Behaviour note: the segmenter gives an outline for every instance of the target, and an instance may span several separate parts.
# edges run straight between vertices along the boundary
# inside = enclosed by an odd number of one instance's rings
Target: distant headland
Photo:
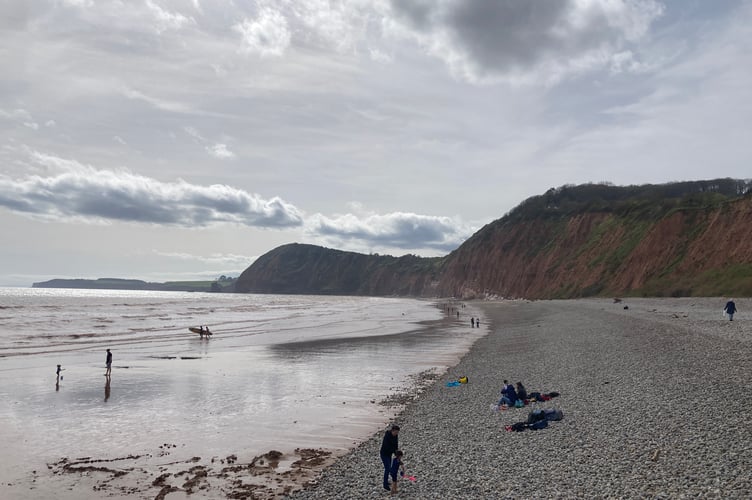
[[[236,278],[222,276],[215,280],[205,281],[175,281],[159,283],[133,279],[108,278],[90,279],[53,279],[46,281],[33,283],[32,288],[53,288],[86,289],[131,290],[170,291],[209,292],[233,292]]]

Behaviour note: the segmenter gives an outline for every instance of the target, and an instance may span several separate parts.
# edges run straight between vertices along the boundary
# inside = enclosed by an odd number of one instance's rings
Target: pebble
[[[717,318],[723,299],[624,299],[630,309],[601,298],[571,301],[506,301],[473,303],[484,311],[491,333],[477,341],[467,355],[406,408],[395,420],[401,427],[400,442],[407,474],[417,476],[416,482],[401,481],[399,497],[432,499],[623,498],[750,498],[752,484],[752,328],[744,321],[743,311],[752,311],[752,300],[737,299],[739,311],[732,325]],[[334,462],[311,487],[291,494],[292,499],[368,498],[389,497],[381,487],[383,469],[378,455],[383,429]],[[533,407],[562,409],[565,418],[540,431],[506,432],[504,426],[526,419],[530,407],[493,411],[503,379],[523,382],[529,391],[559,392],[561,396]],[[470,383],[448,389],[444,383],[467,374]]]

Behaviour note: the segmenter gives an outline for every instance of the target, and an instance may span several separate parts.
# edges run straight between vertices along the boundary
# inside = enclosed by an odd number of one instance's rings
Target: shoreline
[[[373,387],[352,386],[347,380],[329,381],[325,361],[315,371],[321,383],[345,388],[324,403],[315,382],[294,399],[295,412],[286,414],[287,420],[275,412],[273,422],[258,421],[271,431],[255,435],[253,421],[229,421],[217,407],[206,406],[206,399],[224,404],[249,394],[244,380],[261,380],[250,377],[239,378],[241,372],[229,369],[246,364],[243,352],[210,351],[216,344],[201,344],[207,355],[186,362],[167,357],[149,357],[117,368],[121,371],[113,375],[111,399],[109,381],[105,384],[103,405],[99,368],[62,362],[68,369],[59,393],[37,383],[35,398],[47,407],[64,406],[70,402],[87,401],[93,396],[98,401],[93,410],[110,418],[89,418],[115,431],[98,446],[71,446],[87,430],[73,427],[43,408],[37,413],[51,418],[68,439],[53,442],[67,444],[43,447],[45,454],[26,455],[26,462],[20,463],[12,457],[24,457],[24,443],[39,431],[18,439],[5,460],[0,490],[14,498],[47,498],[74,499],[110,496],[141,498],[234,498],[279,498],[315,479],[323,469],[392,418],[422,390],[464,355],[472,341],[486,331],[479,328],[470,333],[470,309],[466,310],[467,324],[449,315],[416,324],[416,329],[402,334],[341,340],[323,339],[268,347],[268,361],[298,359],[310,355],[361,352],[352,358],[361,364],[384,358],[384,353],[397,357],[391,384],[374,393]],[[127,408],[136,418],[151,396],[161,404],[148,414],[162,420],[152,428],[165,430],[150,435],[148,424],[141,429],[128,426],[112,410]],[[170,396],[184,402],[185,391],[204,387],[222,388],[227,394],[209,390],[191,415],[174,413],[172,401],[161,394],[161,387],[171,387]],[[30,367],[19,359],[13,362],[29,375],[23,380],[36,381],[39,366]],[[268,381],[275,367],[270,364],[253,368]],[[368,375],[379,384],[388,383],[392,367],[387,372]],[[178,417],[182,423],[188,418],[197,425],[187,429],[184,423],[171,425],[169,419]],[[195,383],[207,374],[216,382],[212,387]],[[298,437],[274,432],[289,424]],[[218,442],[212,426],[233,438]],[[313,415],[318,422],[312,426],[299,419],[304,414]],[[14,428],[24,429],[19,419]],[[207,416],[199,423],[196,415]]]
[[[402,483],[400,496],[410,498],[475,498],[688,497],[747,498],[752,488],[752,444],[748,438],[752,420],[752,387],[748,381],[752,360],[752,299],[736,300],[739,312],[732,323],[719,315],[725,300],[718,298],[624,299],[619,302],[611,299],[581,299],[574,301],[520,301],[471,303],[482,309],[493,329],[477,341],[463,358],[393,420],[401,426],[400,442],[408,475],[417,476],[417,481]],[[369,498],[390,496],[381,488],[380,431],[334,462],[307,489],[292,493],[292,499]],[[561,392],[561,396],[548,402],[500,412],[490,411],[504,379],[524,381],[528,391]],[[540,431],[506,432],[505,426],[525,419],[531,407],[562,409],[565,418]],[[450,388],[443,384],[466,374],[471,382],[465,386]]]

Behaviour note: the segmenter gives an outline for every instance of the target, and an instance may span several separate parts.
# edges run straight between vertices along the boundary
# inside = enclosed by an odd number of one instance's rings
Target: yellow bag
[[[458,379],[458,380],[461,384],[465,384],[468,383],[468,378],[467,376],[463,376]]]

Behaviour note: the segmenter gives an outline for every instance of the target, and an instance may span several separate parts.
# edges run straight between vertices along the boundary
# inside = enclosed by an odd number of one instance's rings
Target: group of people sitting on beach
[[[513,406],[524,406],[528,398],[527,391],[521,382],[517,382],[516,387],[504,379],[501,391],[501,396],[498,402],[499,406],[505,405],[510,407]]]
[[[528,394],[527,390],[521,382],[517,382],[515,386],[504,379],[501,391],[501,396],[496,406],[497,408],[516,407],[521,408],[531,402],[542,401],[547,401],[554,397],[558,396],[559,392],[552,392],[547,394],[543,394],[539,392],[532,392]]]

